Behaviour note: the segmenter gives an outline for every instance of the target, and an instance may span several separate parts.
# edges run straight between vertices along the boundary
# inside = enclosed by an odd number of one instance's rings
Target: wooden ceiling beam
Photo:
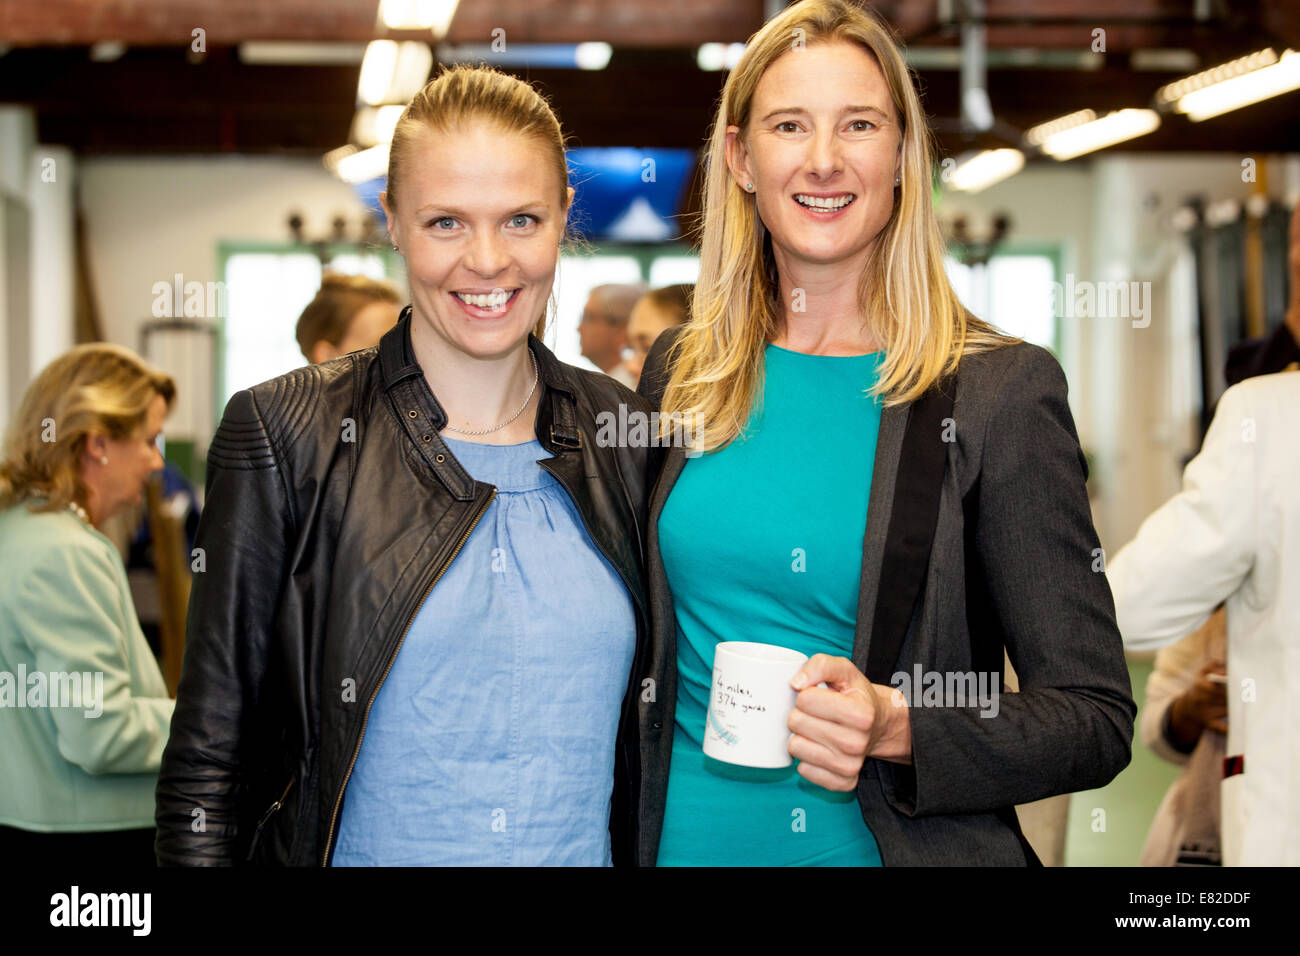
[[[114,40],[132,46],[190,46],[193,29],[203,28],[206,43],[212,46],[254,41],[361,42],[388,35],[429,40],[428,31],[393,33],[377,26],[378,0],[62,0],[0,0],[0,42],[16,46],[88,45]],[[618,46],[693,48],[706,41],[744,41],[763,24],[763,0],[489,0],[464,0],[455,14],[447,40],[454,43],[489,43],[495,29],[504,29],[507,43],[570,43],[599,40]]]

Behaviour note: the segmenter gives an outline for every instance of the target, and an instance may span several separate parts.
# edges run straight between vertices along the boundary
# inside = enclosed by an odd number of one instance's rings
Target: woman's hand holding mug
[[[789,742],[789,753],[800,761],[798,771],[806,779],[831,791],[854,791],[865,759],[869,757],[910,765],[912,748],[909,709],[904,695],[896,688],[873,684],[846,658],[817,654],[808,659],[790,683],[798,693],[797,704],[787,722],[794,735]]]

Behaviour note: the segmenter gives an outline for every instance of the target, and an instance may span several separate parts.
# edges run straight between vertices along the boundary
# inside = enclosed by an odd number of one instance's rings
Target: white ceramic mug
[[[703,753],[717,760],[757,768],[784,768],[794,763],[788,749],[791,734],[786,723],[796,704],[798,693],[788,683],[809,657],[799,652],[779,646],[749,642],[721,642],[716,647],[709,704],[703,741]]]

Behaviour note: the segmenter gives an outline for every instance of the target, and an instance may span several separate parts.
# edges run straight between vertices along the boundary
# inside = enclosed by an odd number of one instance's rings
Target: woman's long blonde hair
[[[5,509],[26,498],[40,497],[48,500],[33,511],[52,511],[72,504],[87,505],[87,491],[81,476],[80,458],[89,435],[96,434],[119,440],[130,437],[147,424],[148,409],[156,396],[162,396],[170,410],[174,402],[177,388],[171,376],[149,365],[126,348],[101,342],[77,346],[50,363],[29,385],[9,426],[3,459],[0,463],[0,509]]]
[[[569,181],[564,135],[556,115],[543,95],[526,82],[487,66],[458,64],[444,69],[421,89],[403,111],[396,125],[390,146],[386,190],[389,207],[396,210],[401,195],[400,184],[402,170],[412,162],[418,135],[427,129],[445,133],[473,120],[492,121],[503,131],[529,137],[537,143],[546,163],[555,171],[559,189],[558,203],[562,221],[568,214],[567,190]],[[544,334],[548,315],[544,311],[535,324],[534,333],[540,340]],[[555,307],[553,293],[547,305],[553,311]],[[564,238],[570,238],[566,224]]]
[[[896,188],[894,209],[875,244],[860,281],[859,299],[865,324],[886,352],[874,391],[887,406],[911,402],[947,372],[955,371],[961,354],[1015,342],[964,309],[948,281],[943,264],[944,247],[931,201],[933,145],[911,74],[888,26],[866,11],[843,0],[801,0],[767,22],[749,41],[743,56],[726,81],[706,152],[702,214],[701,265],[689,322],[668,356],[673,368],[662,404],[662,427],[666,434],[674,421],[691,421],[696,449],[707,452],[726,445],[742,432],[761,381],[763,349],[775,332],[780,313],[778,279],[766,229],[759,218],[754,198],[735,183],[726,163],[726,127],[735,124],[746,137],[754,93],[763,74],[777,59],[799,46],[843,40],[857,44],[875,59],[884,74],[901,126],[901,186]]]

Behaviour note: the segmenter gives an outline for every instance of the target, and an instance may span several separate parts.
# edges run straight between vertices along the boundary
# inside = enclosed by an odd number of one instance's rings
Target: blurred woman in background
[[[639,381],[646,357],[658,336],[668,329],[684,324],[688,320],[693,284],[674,284],[650,291],[638,301],[629,319],[627,336],[631,353],[624,364],[634,383]]]
[[[581,355],[596,367],[629,388],[635,388],[635,381],[624,365],[624,356],[628,343],[627,331],[632,310],[647,290],[643,283],[611,283],[596,286],[590,290],[577,328]]]
[[[0,478],[0,765],[0,855],[69,852],[106,863],[153,864],[154,789],[174,704],[138,623],[119,552],[100,529],[116,512],[139,503],[150,475],[164,464],[156,442],[177,393],[173,380],[125,349],[107,344],[80,345],[51,363],[28,387],[9,429]]]
[[[322,276],[320,289],[301,314],[296,327],[296,337],[303,354],[309,362],[316,364],[357,350],[374,346],[397,322],[400,314],[401,298],[391,284],[364,276],[327,273]]]

